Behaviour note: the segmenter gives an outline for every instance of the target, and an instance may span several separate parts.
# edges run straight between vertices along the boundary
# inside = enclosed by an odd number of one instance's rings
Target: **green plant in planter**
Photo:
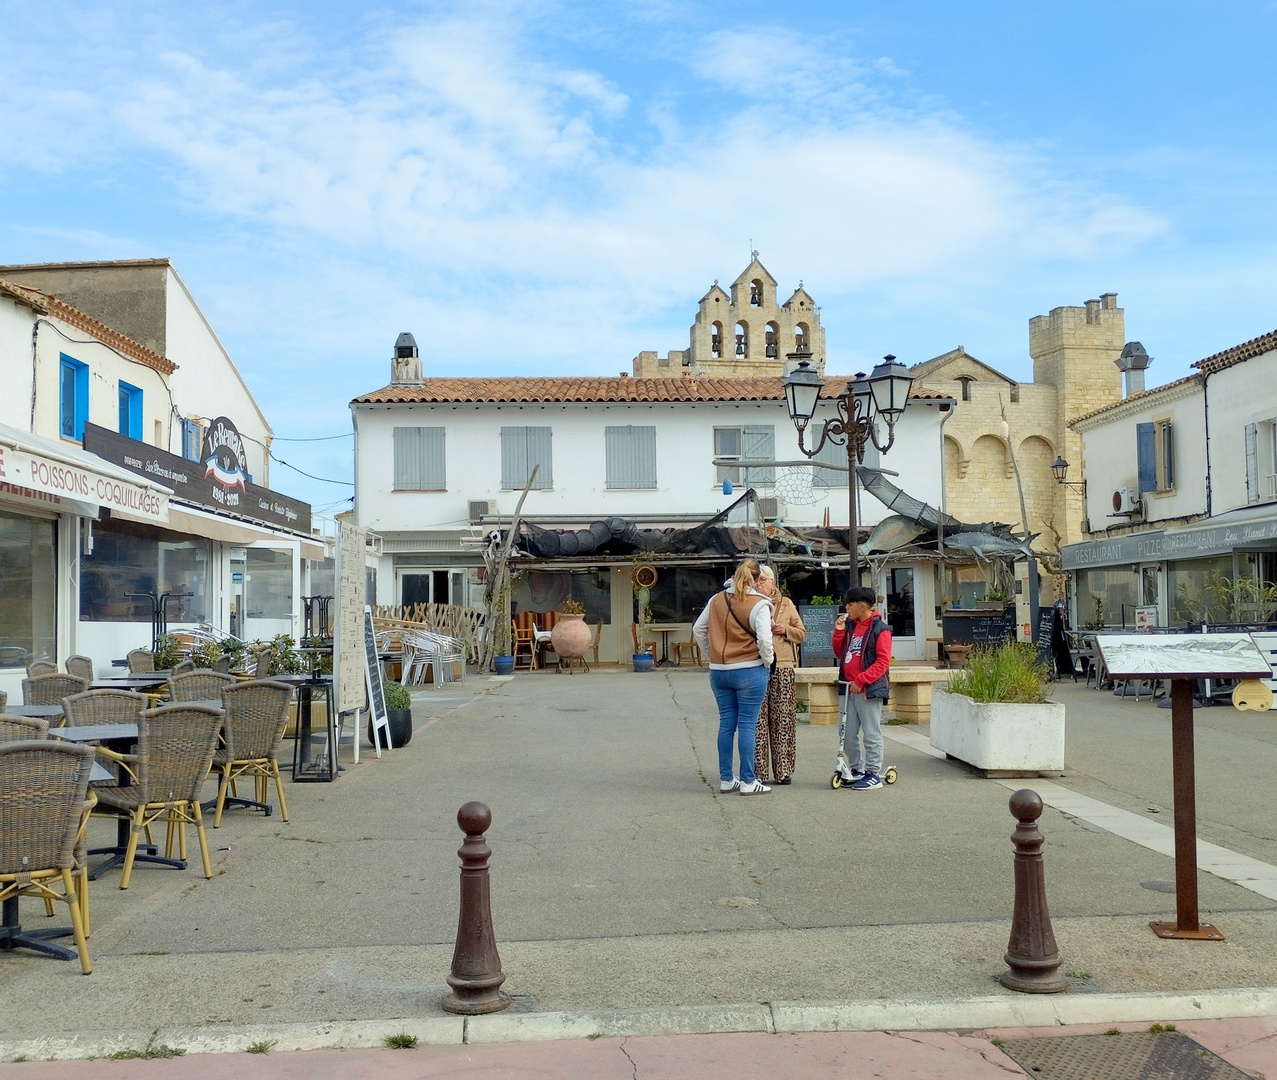
[[[811,597],[810,606],[835,606],[835,601],[833,595],[819,595]]]
[[[330,647],[326,647],[323,639],[319,637],[311,637],[306,639],[306,645],[311,648],[323,649],[319,652],[307,654],[308,660],[308,670],[313,670],[317,666],[321,674],[333,675],[333,653]]]
[[[996,647],[980,646],[972,649],[967,658],[967,667],[956,674],[948,684],[949,692],[964,695],[979,703],[1011,703],[1038,704],[1046,702],[1047,665],[1038,661],[1035,646],[1028,642],[1008,641]]]
[[[154,654],[154,667],[158,670],[169,670],[183,658],[173,635],[166,633],[162,633],[156,636]]]
[[[290,674],[305,674],[310,670],[307,658],[296,651],[296,643],[290,635],[281,634],[272,639],[270,646],[274,651],[269,668],[269,675]]]
[[[232,670],[241,670],[246,660],[248,647],[245,642],[237,638],[229,636],[219,642],[222,654],[229,657]]]
[[[197,668],[206,669],[211,669],[216,661],[222,654],[222,650],[218,641],[213,640],[202,641],[191,649],[189,656],[195,663]]]
[[[566,615],[583,615],[585,611],[584,605],[580,602],[573,599],[568,599],[563,602],[560,609],[560,613]]]
[[[385,682],[383,686],[386,707],[388,711],[401,711],[410,710],[412,706],[411,693],[397,681],[390,680]]]

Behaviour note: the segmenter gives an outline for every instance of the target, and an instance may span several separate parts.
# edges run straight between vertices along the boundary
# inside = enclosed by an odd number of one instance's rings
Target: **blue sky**
[[[1128,332],[1153,354],[1155,383],[1183,375],[1195,359],[1277,327],[1274,85],[1277,3],[672,3],[405,3],[363,8],[334,3],[24,4],[0,3],[0,263],[169,256],[228,346],[282,439],[348,432],[350,397],[385,384],[395,335],[412,330],[429,374],[615,374],[641,349],[684,348],[697,300],[715,278],[728,282],[747,264],[751,242],[785,291],[802,279],[822,309],[831,372],[853,372],[889,351],[912,364],[958,345],[1018,378],[1028,378],[1027,319],[1116,290]],[[323,477],[349,478],[349,440],[276,444],[279,456]],[[272,485],[328,507],[347,491],[274,468]]]

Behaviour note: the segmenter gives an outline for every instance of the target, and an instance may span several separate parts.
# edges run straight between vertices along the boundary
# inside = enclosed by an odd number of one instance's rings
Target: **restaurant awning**
[[[275,530],[238,519],[211,513],[185,504],[170,502],[166,528],[173,531],[228,543],[245,545],[257,542],[301,542],[301,558],[316,560],[324,559],[324,547],[321,541],[296,534]],[[113,516],[140,521],[148,520],[126,512],[113,512]]]
[[[105,461],[71,443],[54,441],[5,425],[0,425],[0,483],[18,493],[37,492],[58,498],[57,509],[86,517],[96,517],[100,508],[128,514],[136,520],[159,525],[168,523],[170,489]]]

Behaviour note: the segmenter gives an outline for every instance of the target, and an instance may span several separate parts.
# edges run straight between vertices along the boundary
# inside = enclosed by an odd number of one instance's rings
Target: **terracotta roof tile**
[[[1277,349],[1277,330],[1271,332],[1202,359],[1192,365],[1204,374],[1210,374]]]
[[[41,313],[51,315],[93,336],[117,351],[165,375],[171,374],[178,366],[162,354],[157,353],[120,332],[65,303],[54,296],[17,283],[0,279],[0,291],[33,307]]]
[[[661,402],[778,401],[784,397],[784,381],[779,378],[667,378],[661,379],[573,377],[506,377],[502,378],[431,378],[416,386],[391,385],[353,399],[352,404],[554,402]],[[910,397],[921,400],[948,400],[947,394],[915,386]],[[846,377],[826,379],[826,386],[839,391],[845,386]]]

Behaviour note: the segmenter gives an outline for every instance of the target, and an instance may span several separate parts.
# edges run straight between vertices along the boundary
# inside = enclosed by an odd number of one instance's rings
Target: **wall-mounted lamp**
[[[1071,481],[1067,479],[1067,474],[1070,464],[1058,455],[1051,467],[1054,478],[1058,484],[1070,487],[1085,492],[1086,488],[1086,481]]]

